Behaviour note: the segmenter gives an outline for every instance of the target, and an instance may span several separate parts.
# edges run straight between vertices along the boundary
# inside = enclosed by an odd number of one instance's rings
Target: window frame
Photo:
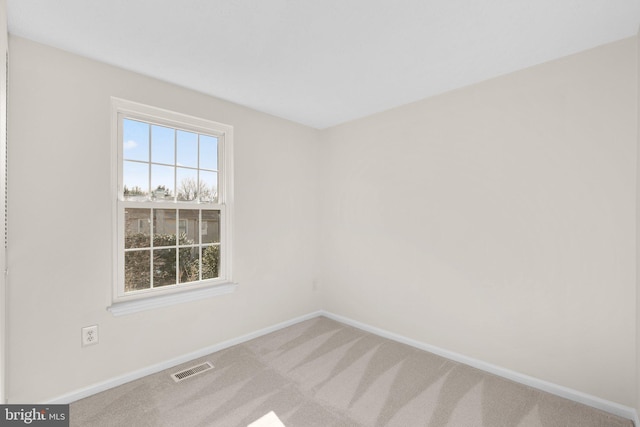
[[[233,127],[228,125],[123,99],[111,97],[112,153],[112,188],[111,201],[113,209],[113,275],[112,304],[108,310],[116,315],[232,292],[235,288],[232,278],[232,245],[233,191]],[[125,292],[124,273],[125,239],[125,223],[124,212],[127,207],[131,208],[182,209],[195,209],[201,212],[208,210],[216,210],[220,212],[220,250],[219,273],[217,278],[133,291]],[[125,200],[123,193],[123,122],[125,118],[197,133],[218,137],[218,197],[216,203],[185,201],[157,201],[149,199],[142,201]]]

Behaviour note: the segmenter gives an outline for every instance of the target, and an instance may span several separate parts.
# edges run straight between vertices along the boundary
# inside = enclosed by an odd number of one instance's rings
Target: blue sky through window
[[[211,136],[146,123],[130,119],[123,119],[123,136],[122,140],[123,156],[123,183],[130,190],[137,186],[144,194],[154,190],[160,186],[164,186],[172,197],[179,191],[184,180],[191,180],[194,184],[200,177],[200,184],[217,193],[218,147],[218,138]],[[151,188],[149,188],[149,178],[151,178]]]
[[[177,165],[196,168],[198,167],[198,135],[194,133],[177,130]]]
[[[218,148],[218,140],[217,138],[205,135],[200,135],[200,168],[203,169],[218,170],[218,156],[217,152]]]
[[[123,121],[123,151],[125,159],[133,160],[148,161],[149,151],[149,124],[131,120],[125,119]]]
[[[151,125],[151,141],[152,147],[151,156],[154,163],[174,164],[175,154],[175,130],[173,129],[155,125]]]

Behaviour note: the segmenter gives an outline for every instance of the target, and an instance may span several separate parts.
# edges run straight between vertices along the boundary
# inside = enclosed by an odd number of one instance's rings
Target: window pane
[[[177,174],[177,181],[178,185],[177,192],[177,199],[181,201],[193,201],[197,199],[198,192],[197,185],[197,170],[193,169],[177,168],[176,172]]]
[[[198,167],[198,135],[195,133],[177,130],[177,162],[178,166],[184,166],[196,168]]]
[[[124,159],[147,161],[149,160],[149,125],[146,123],[136,121],[128,119],[123,119],[123,155]]]
[[[164,200],[173,198],[174,190],[174,168],[166,166],[152,165],[152,179],[151,184],[153,191],[152,197],[156,200]]]
[[[125,161],[123,163],[123,192],[124,200],[131,200],[146,199],[149,191],[149,165],[145,163]]]
[[[125,292],[150,288],[150,250],[141,250],[139,251],[131,251],[125,252]]]
[[[190,287],[203,280],[221,279],[221,272],[228,272],[218,264],[226,259],[220,249],[230,236],[221,224],[223,207],[215,204],[225,200],[217,193],[224,192],[226,158],[218,158],[228,154],[225,145],[224,126],[205,126],[202,121],[184,119],[183,125],[175,126],[184,116],[162,111],[154,119],[149,115],[153,110],[151,106],[140,112],[135,105],[122,102],[118,107],[119,140],[113,142],[117,147],[119,196],[124,202],[116,200],[119,249],[117,258],[120,270],[117,275],[124,283],[118,283],[117,296],[143,289],[145,294],[162,294],[178,286]],[[221,234],[225,234],[225,241],[221,242]]]
[[[154,209],[153,212],[154,246],[156,247],[165,246],[172,246],[176,245],[176,210],[172,209]]]
[[[200,201],[205,202],[211,202],[216,203],[218,192],[217,194],[218,187],[217,176],[218,176],[217,172],[210,172],[200,171]]]
[[[125,249],[133,248],[150,247],[150,217],[151,213],[150,209],[125,208]]]
[[[189,210],[181,209],[179,212],[179,245],[188,245],[199,244],[199,232],[198,234],[199,226],[199,210]]]
[[[199,247],[195,247],[191,248],[179,248],[180,266],[180,272],[179,279],[180,283],[190,282],[199,280],[199,270],[200,266],[199,257]]]
[[[205,135],[200,135],[200,158],[199,156],[200,163],[199,167],[202,169],[218,170],[218,138]]]
[[[157,163],[162,163],[174,165],[175,143],[174,145],[175,129],[154,125],[151,126],[152,142],[152,162]]]
[[[164,286],[176,284],[176,253],[177,249],[160,249],[153,251],[153,282],[154,288]]]
[[[218,268],[220,259],[219,252],[219,246],[209,246],[203,247],[202,251],[202,280],[210,279],[218,277],[219,273]]]
[[[210,210],[202,210],[202,224],[201,229],[202,243],[216,243],[220,242],[220,211]]]

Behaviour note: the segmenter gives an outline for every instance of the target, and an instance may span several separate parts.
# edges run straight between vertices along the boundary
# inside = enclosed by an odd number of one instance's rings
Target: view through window
[[[149,116],[147,111],[138,114],[134,108],[118,112],[118,261],[118,296],[155,293],[159,290],[179,288],[183,285],[201,285],[224,280],[227,273],[224,267],[227,230],[226,212],[227,204],[224,182],[225,131],[214,126],[205,127],[198,121],[197,127],[185,120],[183,115],[175,115],[179,120],[173,119],[170,113],[163,110],[159,117]]]

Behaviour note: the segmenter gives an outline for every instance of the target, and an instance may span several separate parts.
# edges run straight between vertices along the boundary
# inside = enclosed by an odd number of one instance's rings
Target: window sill
[[[186,302],[194,301],[216,296],[233,293],[237,287],[237,283],[227,283],[210,287],[195,289],[177,293],[150,297],[142,299],[114,303],[106,309],[116,316],[120,316],[134,313],[178,304]]]

